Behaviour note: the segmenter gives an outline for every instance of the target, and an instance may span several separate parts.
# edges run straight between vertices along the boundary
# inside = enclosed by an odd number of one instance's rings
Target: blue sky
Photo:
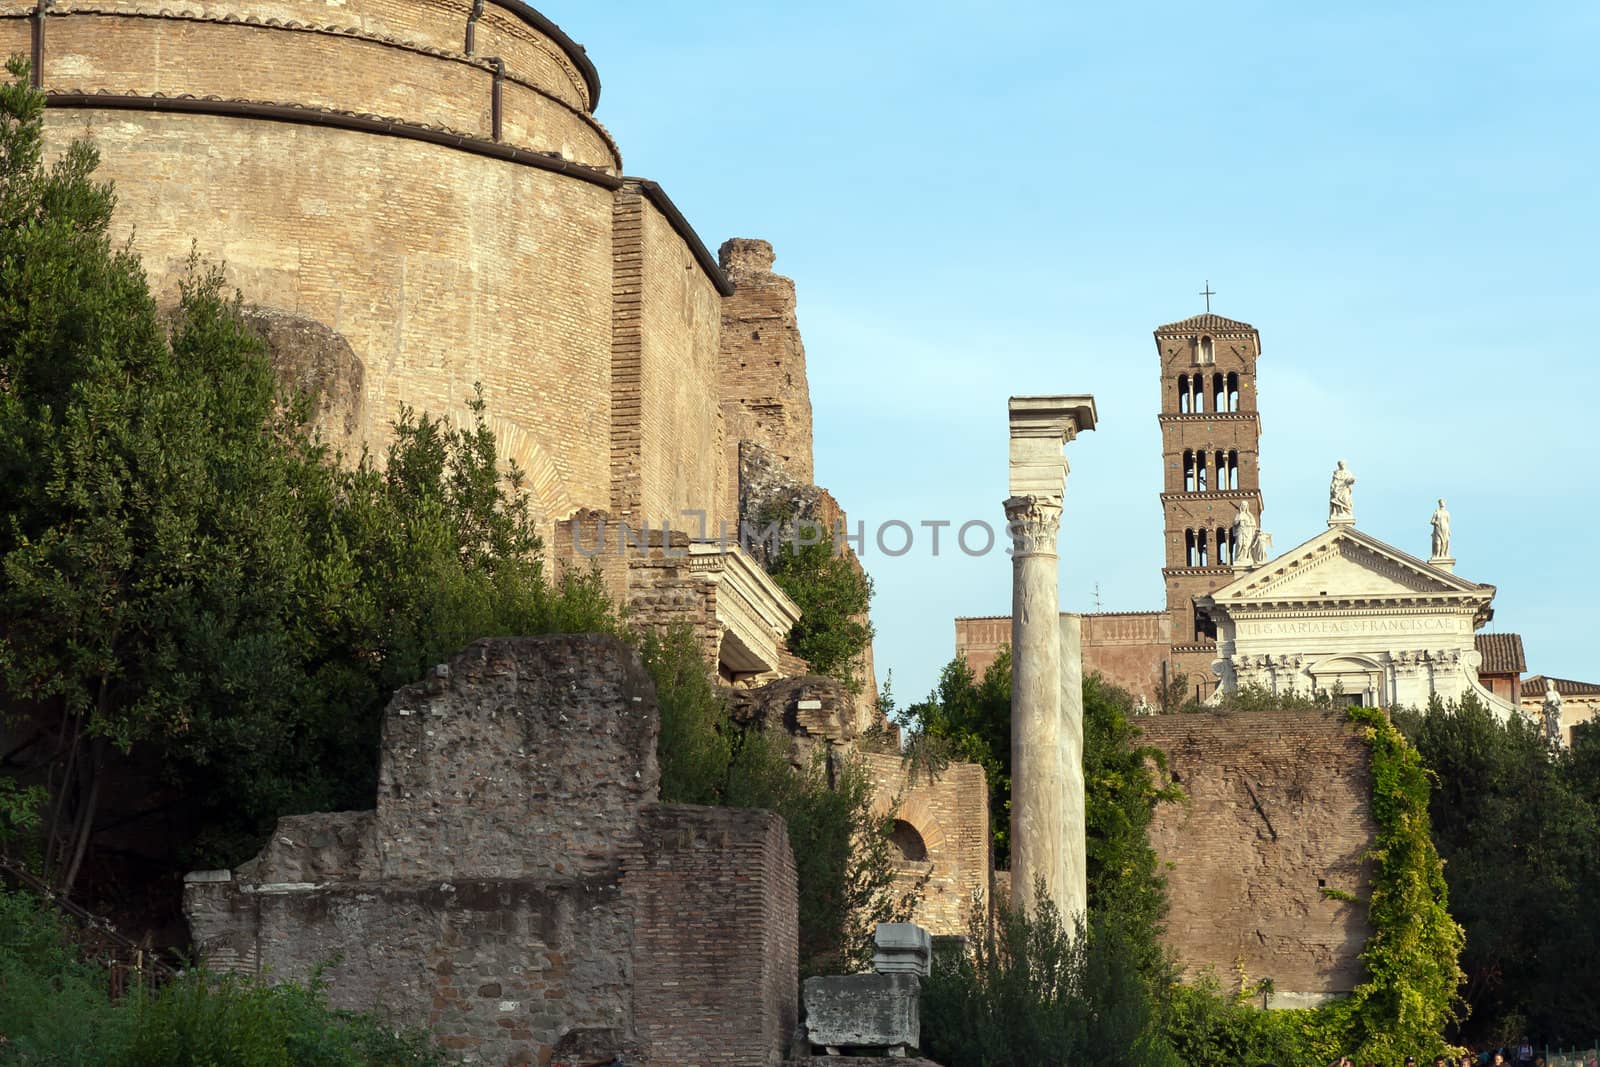
[[[1523,633],[1532,671],[1600,681],[1593,606],[1599,605],[1600,360],[1600,121],[1600,5],[1585,3],[1134,4],[753,2],[742,4],[545,1],[537,6],[589,49],[605,86],[597,115],[619,139],[628,172],[660,181],[713,250],[727,236],[767,237],[798,286],[815,416],[817,478],[869,529],[886,520],[1003,520],[1008,395],[1093,392],[1103,427],[1073,443],[1062,542],[1062,603],[1071,611],[1162,607],[1155,326],[1202,311],[1198,290],[1210,279],[1216,311],[1260,328],[1264,526],[1283,550],[1324,529],[1328,474],[1339,457],[1355,471],[1358,527],[1403,549],[1426,556],[1433,499],[1449,499],[1459,575],[1499,586],[1493,629]],[[923,536],[910,554],[890,560],[869,545],[864,560],[876,582],[877,661],[901,700],[924,695],[953,651],[953,616],[1009,611],[1009,559],[931,553]]]

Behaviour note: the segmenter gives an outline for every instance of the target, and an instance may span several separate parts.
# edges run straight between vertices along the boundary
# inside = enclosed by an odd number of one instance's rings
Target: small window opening
[[[1240,389],[1239,374],[1230,372],[1227,377],[1227,411],[1236,412],[1240,410]]]
[[[895,820],[890,835],[890,843],[895,853],[894,858],[903,863],[925,862],[927,858],[927,849],[921,834],[909,823],[902,820]]]

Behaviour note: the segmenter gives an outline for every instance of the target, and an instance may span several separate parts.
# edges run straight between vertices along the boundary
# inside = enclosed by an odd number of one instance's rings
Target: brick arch
[[[897,807],[891,799],[881,797],[874,803],[875,813],[880,817],[890,816],[913,827],[921,837],[926,851],[927,862],[933,864],[933,875],[938,876],[943,874],[951,867],[945,849],[949,837],[939,819],[933,814],[924,798],[916,796],[903,799]]]
[[[530,495],[536,516],[547,523],[563,521],[579,509],[571,498],[564,480],[549,451],[542,447],[536,436],[514,420],[501,415],[490,414],[486,421],[496,439],[499,456],[502,462],[515,461],[525,477],[524,485]]]

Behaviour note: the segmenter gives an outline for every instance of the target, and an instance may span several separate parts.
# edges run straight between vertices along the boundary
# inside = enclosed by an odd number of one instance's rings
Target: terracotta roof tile
[[[1478,671],[1482,674],[1520,674],[1526,672],[1527,668],[1522,639],[1518,633],[1482,633],[1475,636],[1476,649],[1482,655],[1482,663]]]
[[[1206,313],[1161,326],[1154,331],[1158,334],[1171,333],[1189,333],[1197,331],[1208,331],[1220,333],[1257,332],[1251,324],[1229,319],[1215,314]]]
[[[1547,681],[1554,681],[1557,692],[1563,697],[1576,696],[1589,697],[1600,696],[1600,684],[1558,678],[1550,679],[1543,675],[1531,675],[1521,681],[1521,690],[1524,701],[1541,695],[1545,692]]]

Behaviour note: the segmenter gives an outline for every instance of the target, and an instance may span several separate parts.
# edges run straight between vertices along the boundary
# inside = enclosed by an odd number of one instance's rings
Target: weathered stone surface
[[[1377,829],[1370,813],[1370,753],[1342,710],[1154,715],[1141,718],[1142,742],[1165,752],[1171,773],[1188,796],[1184,803],[1157,806],[1150,841],[1165,865],[1170,905],[1166,939],[1190,974],[1211,966],[1224,975],[1241,966],[1251,977],[1269,977],[1283,996],[1321,996],[1353,990],[1362,975],[1358,956],[1370,932],[1364,903],[1329,898],[1324,889],[1365,899],[1370,873],[1364,858]]]
[[[729,239],[719,249],[719,263],[734,287],[734,293],[723,301],[721,343],[721,408],[727,431],[730,467],[734,466],[740,442],[751,442],[771,452],[776,462],[801,484],[813,481],[812,415],[803,345],[796,316],[795,282],[773,272],[774,252],[769,241],[749,239]]]
[[[397,691],[385,716],[378,800],[383,876],[394,878],[502,878],[573,879],[616,876],[622,851],[634,841],[641,808],[658,795],[659,773],[655,752],[659,723],[653,683],[634,652],[613,637],[590,635],[477,641],[427,680]]]
[[[655,691],[635,652],[608,636],[557,636],[480,641],[396,696],[386,712],[378,810],[285,818],[260,856],[232,874],[205,871],[185,884],[185,905],[196,946],[212,968],[303,980],[337,956],[327,975],[333,1004],[427,1025],[444,1047],[469,1062],[507,1064],[602,1060],[616,1054],[641,1065],[695,1062],[710,1067],[769,1065],[781,1059],[797,1015],[796,873],[782,820],[773,813],[659,805],[655,749],[658,720]]]
[[[920,1040],[919,979],[916,975],[898,973],[813,977],[804,981],[804,997],[807,1038],[813,1046],[838,1048],[885,1049],[916,1047]]]
[[[782,679],[749,689],[735,689],[726,691],[733,721],[763,729],[787,733],[791,739],[793,760],[797,763],[806,762],[819,747],[850,743],[860,738],[862,727],[858,719],[855,699],[843,684],[830,677],[809,674],[798,677]]]
[[[365,368],[343,335],[316,320],[271,307],[251,307],[244,312],[245,320],[265,345],[273,370],[281,381],[312,398],[312,426],[337,447],[349,447],[361,429],[365,383]]]
[[[873,971],[878,974],[905,973],[926,977],[930,972],[932,952],[932,940],[928,931],[916,923],[878,923],[874,933]]]

